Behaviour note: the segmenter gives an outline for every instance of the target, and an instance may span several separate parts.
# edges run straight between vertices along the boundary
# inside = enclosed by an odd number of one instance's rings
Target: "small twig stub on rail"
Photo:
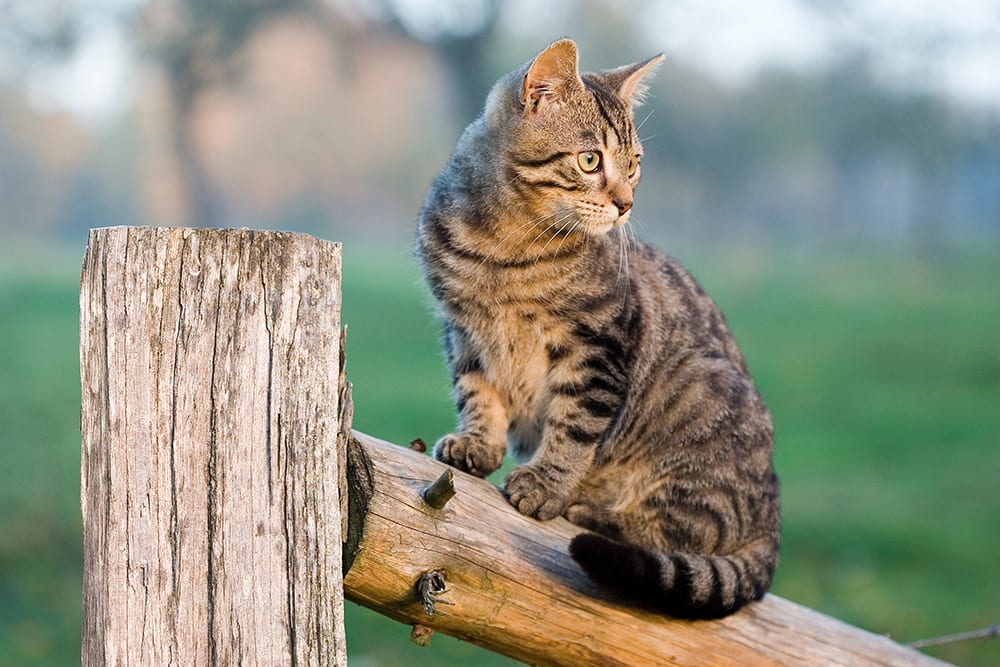
[[[456,494],[453,471],[450,468],[445,470],[435,482],[423,490],[421,494],[426,503],[435,509],[442,509],[451,498]]]
[[[413,624],[410,639],[415,644],[422,647],[427,647],[430,643],[435,631],[429,627],[419,624]]]

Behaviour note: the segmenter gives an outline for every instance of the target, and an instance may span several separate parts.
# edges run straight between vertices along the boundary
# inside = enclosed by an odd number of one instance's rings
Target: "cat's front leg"
[[[436,459],[476,476],[485,477],[501,466],[506,447],[506,437],[508,418],[499,395],[482,373],[477,371],[464,374],[455,380],[455,393],[460,415],[461,431],[442,437],[436,444],[433,452]]]
[[[577,386],[569,383],[561,393],[558,386],[552,395],[539,449],[529,463],[514,468],[505,481],[505,490],[511,504],[523,514],[542,520],[552,519],[566,510],[580,481],[592,466],[598,445],[605,433],[617,406],[617,399],[610,396],[595,396],[569,388]]]

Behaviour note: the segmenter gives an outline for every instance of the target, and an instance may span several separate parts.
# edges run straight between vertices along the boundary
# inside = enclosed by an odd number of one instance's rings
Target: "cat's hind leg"
[[[616,540],[622,540],[622,530],[620,526],[606,517],[601,517],[595,509],[589,504],[578,502],[570,505],[564,513],[564,517],[573,524]]]

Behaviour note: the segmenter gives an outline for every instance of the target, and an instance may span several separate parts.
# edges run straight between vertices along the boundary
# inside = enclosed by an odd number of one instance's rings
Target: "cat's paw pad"
[[[495,447],[484,441],[466,434],[448,434],[441,438],[434,447],[434,457],[438,460],[476,476],[484,478],[501,466],[503,457],[504,447]]]
[[[548,520],[560,515],[567,505],[567,497],[563,490],[557,482],[540,475],[536,470],[529,466],[517,466],[507,477],[504,484],[505,491],[510,503],[521,513],[541,520]]]

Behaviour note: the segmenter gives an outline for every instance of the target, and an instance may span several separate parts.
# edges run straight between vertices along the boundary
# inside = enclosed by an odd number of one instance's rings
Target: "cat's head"
[[[662,54],[638,63],[606,71],[580,74],[576,46],[573,41],[565,38],[550,45],[536,57],[499,82],[487,103],[485,122],[499,131],[508,175],[519,182],[519,192],[531,215],[544,223],[560,225],[560,229],[602,234],[627,222],[633,201],[633,191],[639,180],[642,151],[633,116],[633,108],[640,104],[647,88],[643,81],[663,59]]]

